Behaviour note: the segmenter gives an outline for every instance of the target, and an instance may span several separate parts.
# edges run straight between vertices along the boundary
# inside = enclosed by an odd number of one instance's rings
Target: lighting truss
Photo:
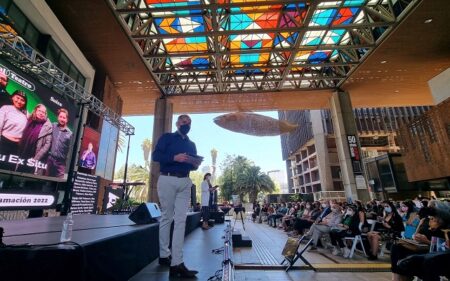
[[[349,76],[416,5],[421,0],[292,0],[286,1],[256,0],[108,0],[111,7],[150,70],[165,95],[211,94],[293,90],[307,90],[337,88],[342,85]]]
[[[16,67],[35,78],[40,82],[61,95],[67,96],[78,103],[84,103],[88,109],[108,122],[117,127],[121,131],[127,135],[134,135],[135,128],[114,111],[97,98],[86,91],[83,86],[79,84],[30,46],[21,38],[12,33],[6,32],[0,32],[0,56]]]

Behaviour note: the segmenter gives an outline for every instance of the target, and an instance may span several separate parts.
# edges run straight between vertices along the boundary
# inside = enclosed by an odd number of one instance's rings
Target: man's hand
[[[188,155],[185,153],[181,153],[174,156],[174,161],[179,162],[186,162],[188,158]]]

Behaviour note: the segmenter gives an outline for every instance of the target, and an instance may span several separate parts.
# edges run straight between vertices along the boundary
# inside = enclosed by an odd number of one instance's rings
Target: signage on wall
[[[99,178],[100,177],[79,172],[76,172],[74,178],[73,193],[71,207],[71,212],[75,214],[95,214],[97,210],[97,203],[99,183]]]
[[[56,201],[56,197],[55,194],[40,194],[22,193],[6,192],[4,193],[0,193],[0,210],[5,209],[24,209],[45,208],[49,208],[55,205]]]
[[[362,175],[361,159],[356,136],[354,135],[347,135],[347,141],[348,143],[351,160],[352,161],[353,171],[355,175]]]

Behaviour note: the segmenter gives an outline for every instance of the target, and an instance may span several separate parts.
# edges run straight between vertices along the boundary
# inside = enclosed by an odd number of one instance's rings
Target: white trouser
[[[183,249],[185,229],[187,213],[190,201],[191,190],[192,182],[190,178],[180,178],[169,176],[160,175],[157,184],[157,188],[159,199],[161,206],[161,211],[162,217],[160,221],[159,235],[160,257],[164,258],[172,255],[171,265],[174,266],[183,263]],[[174,228],[172,242],[172,247],[170,252],[169,246],[170,240],[170,230],[172,221],[174,221]]]

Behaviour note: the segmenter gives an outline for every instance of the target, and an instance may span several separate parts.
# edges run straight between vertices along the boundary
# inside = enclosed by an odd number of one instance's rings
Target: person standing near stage
[[[191,118],[187,115],[180,115],[176,123],[177,131],[173,133],[165,133],[160,137],[152,154],[152,160],[160,163],[160,175],[157,184],[157,189],[162,213],[162,217],[159,226],[159,241],[160,253],[159,264],[162,265],[170,266],[170,276],[193,277],[199,272],[187,269],[183,261],[183,251],[184,237],[187,213],[190,202],[190,197],[192,182],[189,176],[189,171],[197,169],[200,163],[191,160],[197,153],[195,145],[187,136],[191,126]],[[170,230],[172,221],[174,221],[174,227],[171,250],[169,249],[170,237]]]
[[[49,156],[47,160],[47,166],[46,175],[61,178],[64,176],[66,165],[67,154],[68,154],[72,136],[72,132],[67,126],[69,118],[69,114],[67,110],[61,107],[57,112],[58,116],[57,122],[52,124],[53,131],[52,134],[52,143]]]
[[[211,181],[211,173],[207,173],[204,175],[204,179],[201,185],[201,194],[202,210],[202,214],[203,220],[202,229],[206,230],[210,228],[208,224],[209,217],[210,201],[211,194],[216,190],[218,186],[212,186]]]

